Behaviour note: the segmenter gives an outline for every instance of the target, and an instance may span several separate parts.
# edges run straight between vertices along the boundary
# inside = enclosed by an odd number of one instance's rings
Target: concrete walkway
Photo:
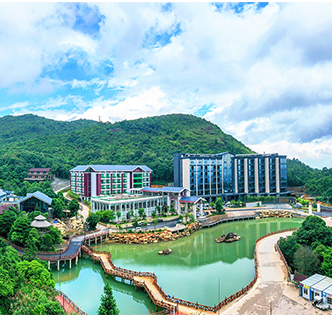
[[[311,314],[326,314],[311,305],[311,303],[298,296],[298,289],[292,284],[287,282],[287,270],[280,257],[279,253],[275,251],[274,246],[280,237],[285,237],[293,233],[289,231],[267,237],[258,242],[256,247],[258,262],[258,278],[256,283],[252,289],[245,295],[231,303],[221,310],[220,314],[231,315],[240,315],[244,314],[259,315],[267,315],[274,314],[283,315],[290,314],[294,315]]]

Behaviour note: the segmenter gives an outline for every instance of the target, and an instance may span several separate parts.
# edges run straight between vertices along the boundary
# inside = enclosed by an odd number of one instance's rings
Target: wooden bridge
[[[135,288],[140,287],[144,288],[148,295],[156,306],[156,312],[159,307],[175,313],[176,309],[178,314],[216,314],[221,307],[239,297],[246,292],[253,286],[257,279],[257,272],[253,281],[248,286],[231,296],[222,301],[215,306],[208,306],[172,297],[166,294],[158,284],[157,281],[157,277],[154,273],[148,272],[139,272],[117,267],[113,263],[111,259],[111,253],[103,251],[94,250],[87,245],[83,245],[82,249],[86,253],[94,260],[96,260],[100,262],[106,274],[112,275],[116,279],[120,279],[124,282],[135,286]]]
[[[93,250],[89,245],[82,245],[82,250],[89,255],[92,259],[100,262],[106,274],[110,274],[116,279],[135,286],[135,288],[140,287],[144,288],[148,295],[156,306],[156,311],[158,311],[158,307],[175,313],[176,309],[177,310],[176,314],[191,314],[195,315],[212,314],[216,314],[224,306],[243,295],[253,287],[257,280],[258,276],[257,265],[256,244],[262,239],[271,235],[280,233],[281,232],[298,230],[296,228],[292,228],[279,231],[272,232],[258,238],[255,243],[254,257],[255,263],[255,277],[246,287],[225,299],[214,306],[208,306],[184,300],[167,295],[157,283],[157,277],[154,273],[148,272],[138,272],[118,267],[114,265],[111,259],[111,252]],[[284,260],[282,253],[278,250],[281,254],[281,258]]]

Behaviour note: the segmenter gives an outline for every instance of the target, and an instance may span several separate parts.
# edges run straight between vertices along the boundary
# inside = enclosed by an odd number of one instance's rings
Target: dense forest
[[[69,169],[81,164],[144,164],[153,169],[153,183],[164,183],[173,181],[173,153],[218,153],[228,151],[236,154],[243,153],[253,153],[250,149],[230,135],[225,134],[217,125],[195,116],[182,114],[174,114],[113,123],[103,123],[86,120],[67,122],[56,121],[29,114],[21,116],[7,116],[0,118],[0,187],[7,189],[16,189],[20,186],[30,167],[50,167],[55,175],[62,178],[69,178]],[[310,194],[332,199],[332,169],[323,168],[323,170],[314,169],[298,160],[288,160],[288,186],[305,186]]]
[[[0,150],[0,185],[7,188],[14,188],[20,184],[30,167],[50,167],[56,176],[69,179],[69,170],[77,165],[84,164],[144,164],[153,169],[153,181],[173,182],[173,154],[182,152],[197,153],[215,153],[229,151],[236,153],[251,153],[252,151],[233,137],[224,133],[218,126],[201,118],[190,115],[173,114],[169,115],[113,123],[88,123],[84,121],[77,122],[75,126],[61,125],[54,124],[54,121],[31,115],[8,118],[0,118],[0,125],[3,126],[3,119],[6,124],[4,129],[10,130],[17,129],[17,134],[20,134],[17,141],[10,131],[12,141],[5,141],[7,133],[3,131],[0,135],[3,140]],[[41,123],[46,124],[44,129],[36,126]],[[36,127],[40,132],[34,133]],[[19,122],[15,122],[15,118],[19,119]]]
[[[306,186],[306,192],[314,196],[322,196],[321,201],[332,201],[332,168],[327,169],[325,166],[322,170],[311,168],[311,167],[296,159],[287,159],[287,166],[288,186],[292,187],[301,186]]]

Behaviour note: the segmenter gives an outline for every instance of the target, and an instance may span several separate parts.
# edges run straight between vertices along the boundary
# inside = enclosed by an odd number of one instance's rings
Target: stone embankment
[[[110,243],[133,244],[144,244],[164,242],[170,241],[174,241],[182,237],[190,236],[194,232],[202,228],[202,224],[195,222],[195,223],[188,225],[185,231],[177,233],[173,233],[166,229],[161,232],[141,233],[118,233],[110,232],[109,237],[109,241],[105,241]]]
[[[78,233],[83,229],[84,225],[83,220],[79,219],[75,218],[77,217],[73,217],[69,219],[66,219],[62,221],[58,219],[57,221],[59,221],[57,223],[53,223],[53,226],[57,228],[61,231],[61,234],[72,233]]]
[[[256,213],[260,216],[256,218],[258,219],[259,218],[276,217],[280,218],[281,217],[288,218],[292,218],[293,213],[292,211],[282,210],[257,210]]]

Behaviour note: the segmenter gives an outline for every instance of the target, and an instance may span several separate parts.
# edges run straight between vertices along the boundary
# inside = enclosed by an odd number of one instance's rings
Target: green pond
[[[143,245],[135,245],[101,244],[94,247],[99,250],[110,251],[115,265],[137,271],[148,271],[153,272],[157,275],[159,284],[166,294],[190,301],[212,306],[218,303],[219,298],[221,300],[246,286],[254,277],[254,262],[253,255],[255,240],[262,235],[278,230],[300,226],[303,219],[270,218],[261,220],[249,220],[232,222],[219,225],[212,228],[200,230],[189,237],[182,238],[174,242],[167,242]],[[94,263],[89,259],[80,259],[78,265],[71,268],[63,266],[60,271],[54,270],[52,272],[56,283],[56,287],[68,295],[79,307],[90,315],[96,314],[105,282],[111,283],[121,314],[147,314],[155,310],[153,303],[141,289],[136,290],[133,286],[116,281],[111,277],[106,278],[102,268],[99,263]],[[234,232],[241,236],[241,240],[233,243],[216,243],[214,239],[230,232]],[[158,251],[171,247],[173,252],[167,256],[158,255]],[[220,291],[218,291],[220,282]]]

